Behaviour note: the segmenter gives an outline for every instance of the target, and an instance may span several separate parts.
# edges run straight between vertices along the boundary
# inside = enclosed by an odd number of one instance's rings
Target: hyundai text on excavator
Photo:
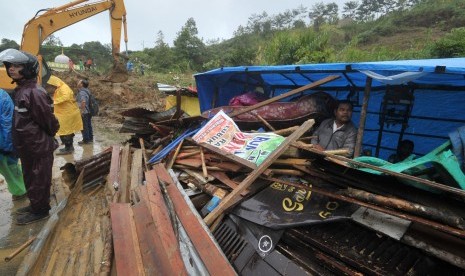
[[[34,17],[27,22],[24,27],[20,49],[38,56],[41,65],[40,67],[39,82],[45,77],[50,74],[48,67],[40,55],[40,47],[43,41],[50,35],[59,30],[100,13],[109,10],[112,42],[113,70],[105,80],[112,82],[125,82],[128,78],[126,67],[120,61],[121,56],[120,51],[121,34],[122,28],[124,33],[124,40],[126,44],[126,53],[127,51],[127,41],[126,10],[123,0],[103,0],[86,3],[90,0],[77,0],[64,5],[54,8],[39,10]],[[9,90],[15,88],[8,76],[4,67],[0,68],[0,88]]]

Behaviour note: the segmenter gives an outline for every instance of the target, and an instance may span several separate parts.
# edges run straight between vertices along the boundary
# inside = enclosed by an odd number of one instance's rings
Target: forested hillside
[[[154,47],[128,53],[130,58],[138,64],[144,63],[147,72],[159,73],[168,72],[190,73],[203,71],[224,66],[314,63],[349,61],[366,61],[465,56],[465,1],[461,0],[361,0],[347,2],[343,5],[318,3],[310,7],[301,6],[275,15],[261,14],[252,14],[244,25],[238,26],[233,38],[227,40],[205,41],[198,36],[198,30],[194,18],[189,18],[172,43],[165,41],[162,30],[157,33]],[[111,65],[110,45],[103,45],[99,42],[86,42],[81,45],[74,44],[66,48],[66,53],[74,60],[91,55],[97,60],[97,68],[103,70]],[[41,50],[47,61],[62,52],[63,46],[58,38],[52,35],[44,44]],[[18,47],[18,43],[3,38],[0,48]]]

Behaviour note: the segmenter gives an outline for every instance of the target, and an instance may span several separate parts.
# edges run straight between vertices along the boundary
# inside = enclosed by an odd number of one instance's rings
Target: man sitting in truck
[[[347,149],[348,151],[347,157],[353,157],[357,133],[357,129],[351,120],[352,116],[353,106],[351,102],[346,100],[342,100],[337,103],[336,109],[334,111],[334,118],[327,119],[322,122],[313,134],[314,138],[312,138],[311,142],[316,150],[322,151],[326,150]]]

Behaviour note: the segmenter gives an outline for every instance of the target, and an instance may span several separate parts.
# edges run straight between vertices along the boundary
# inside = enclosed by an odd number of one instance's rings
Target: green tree
[[[372,9],[371,11],[370,3],[367,2],[370,0],[362,0],[362,2],[358,7],[356,13],[356,17],[357,21],[365,22],[374,20],[374,17]]]
[[[17,49],[19,49],[19,44],[12,40],[11,40],[4,38],[1,41],[0,47],[0,51],[2,51],[6,49],[12,48]]]
[[[164,35],[162,31],[158,31],[155,43],[155,47],[152,49],[144,49],[148,56],[147,62],[150,66],[152,70],[163,72],[169,72],[171,67],[174,62],[173,57],[173,50],[169,46],[164,40]]]
[[[52,34],[46,38],[43,43],[43,45],[48,46],[63,46],[63,44],[60,39],[61,38],[57,37],[53,34]]]
[[[243,35],[246,35],[248,33],[247,28],[241,25],[239,25],[237,29],[233,32],[233,36],[235,37],[239,37]]]
[[[260,13],[262,14],[253,14],[249,17],[248,22],[246,27],[247,33],[252,34],[256,34],[260,35],[265,36],[269,35],[273,28],[273,19],[269,17],[267,13],[265,12]]]
[[[292,11],[293,19],[293,23],[292,23],[294,28],[300,28],[304,26],[305,26],[305,20],[309,17],[307,16],[308,12],[308,9],[302,5],[301,5],[294,9]]]
[[[315,31],[319,30],[321,25],[325,23],[332,24],[337,24],[337,23],[339,19],[338,14],[338,9],[339,11],[338,5],[334,2],[325,5],[323,2],[319,2],[319,3],[314,4],[309,13],[309,16],[313,24]]]
[[[338,5],[334,2],[330,3],[328,3],[325,8],[325,14],[324,14],[326,22],[333,25],[338,23],[339,18],[338,13],[339,15],[339,9]]]
[[[313,25],[313,27],[315,31],[319,31],[321,25],[325,23],[325,17],[324,19],[325,13],[325,8],[326,8],[323,2],[319,2],[319,3],[314,4],[310,10],[309,15],[310,20]]]
[[[89,55],[85,58],[92,58],[93,63],[98,70],[102,70],[107,71],[112,67],[113,62],[113,58],[111,54],[112,52],[112,48],[111,44],[106,44],[104,45],[97,41],[93,41],[89,42],[85,42],[82,46],[82,49]]]
[[[357,16],[357,13],[358,1],[349,1],[344,4],[342,14],[344,19],[345,18],[350,18],[348,19],[356,20]]]
[[[250,65],[254,65],[255,63],[257,52],[257,48],[255,45],[251,45],[247,43],[238,43],[233,49],[232,47],[230,51],[228,51],[224,59],[224,63],[222,64],[226,64],[232,66],[239,66],[243,65],[247,66]]]
[[[188,67],[184,69],[197,70],[201,70],[204,58],[205,46],[202,40],[198,36],[198,31],[195,20],[190,17],[182,28],[180,32],[177,33],[177,36],[173,43],[174,43],[174,53],[177,59],[177,61],[183,68],[187,66]]]

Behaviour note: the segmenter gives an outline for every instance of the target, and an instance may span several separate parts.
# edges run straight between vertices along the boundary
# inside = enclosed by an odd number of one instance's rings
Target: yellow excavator
[[[46,38],[55,32],[66,27],[105,11],[109,10],[112,42],[113,70],[105,80],[112,82],[122,82],[127,81],[128,77],[125,65],[120,62],[120,57],[123,56],[120,52],[121,32],[123,28],[127,53],[127,40],[126,10],[123,0],[103,0],[97,1],[81,0],[77,0],[64,5],[54,8],[39,10],[34,17],[27,22],[24,26],[20,50],[26,51],[32,54],[37,55],[41,65],[39,77],[39,82],[49,73],[48,67],[43,61],[39,51],[42,43]],[[11,90],[14,86],[8,76],[4,67],[0,67],[0,88]]]

